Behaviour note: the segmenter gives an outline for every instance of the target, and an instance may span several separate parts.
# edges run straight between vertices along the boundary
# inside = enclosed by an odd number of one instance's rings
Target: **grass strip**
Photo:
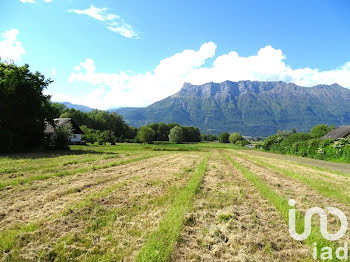
[[[271,189],[260,177],[249,170],[239,163],[233,160],[230,156],[226,154],[228,161],[232,163],[234,167],[238,169],[248,181],[252,183],[264,198],[268,200],[277,210],[288,225],[288,223],[290,206],[288,204],[288,199],[284,196],[279,194]],[[331,247],[336,248],[336,243],[328,240],[324,239],[320,232],[320,228],[318,224],[314,224],[313,229],[310,235],[303,243],[312,246],[316,241],[317,245],[318,253],[319,255],[321,250],[324,247]],[[304,216],[296,209],[296,232],[304,232]]]
[[[185,214],[191,207],[193,202],[194,197],[201,183],[206,172],[209,158],[209,156],[206,156],[199,165],[194,174],[189,181],[184,189],[175,200],[168,212],[160,222],[157,230],[152,233],[139,253],[136,258],[136,261],[168,261],[181,231]]]
[[[293,171],[278,167],[265,161],[253,158],[246,156],[240,156],[238,156],[242,158],[251,161],[257,165],[266,168],[266,167],[273,171],[275,171],[281,174],[296,180],[304,184],[312,189],[316,191],[321,195],[325,197],[334,197],[341,202],[349,206],[350,202],[350,197],[345,193],[343,193],[343,189],[337,185],[326,181],[323,179],[316,179],[310,176],[301,175]]]
[[[129,163],[143,160],[152,158],[158,156],[158,154],[148,154],[150,155],[146,155],[136,158],[130,159],[117,161],[109,163],[97,165],[95,165],[91,167],[84,167],[72,170],[68,170],[56,172],[57,173],[47,174],[37,175],[25,178],[20,178],[13,180],[0,182],[0,190],[4,190],[7,186],[11,186],[13,187],[25,184],[31,183],[35,181],[44,180],[49,179],[55,177],[62,177],[70,175],[103,169],[121,165],[124,165]]]

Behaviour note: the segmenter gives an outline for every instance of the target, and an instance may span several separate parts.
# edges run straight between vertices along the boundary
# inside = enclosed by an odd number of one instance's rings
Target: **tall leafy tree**
[[[13,64],[7,64],[0,62],[0,151],[19,151],[40,145],[44,139],[45,120],[51,122],[54,117],[54,112],[50,104],[50,97],[43,94],[44,89],[53,81],[46,79],[40,72],[32,73],[29,69],[29,65],[25,65],[20,67]]]
[[[142,142],[147,143],[151,143],[153,140],[155,135],[155,131],[151,128],[147,126],[143,126],[145,127],[141,127],[138,131],[138,135],[137,133],[138,139]]]
[[[181,143],[184,141],[184,135],[183,128],[179,126],[175,126],[170,130],[169,139],[170,142]]]

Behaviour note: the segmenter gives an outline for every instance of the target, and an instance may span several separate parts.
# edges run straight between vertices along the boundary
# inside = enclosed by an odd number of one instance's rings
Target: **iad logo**
[[[308,209],[305,215],[304,232],[300,234],[296,232],[296,210],[293,208],[289,209],[289,232],[292,237],[296,240],[301,241],[306,240],[310,236],[312,227],[311,224],[312,216],[316,214],[320,216],[320,230],[322,235],[325,239],[330,241],[334,241],[338,240],[344,236],[347,230],[348,223],[345,215],[342,211],[337,208],[333,207],[326,207],[328,212],[338,217],[341,222],[340,228],[338,232],[334,234],[329,233],[327,229],[327,214],[325,210],[321,208],[317,207],[312,208]],[[345,243],[344,247],[341,247],[336,250],[336,257],[341,260],[348,258],[348,245],[349,244]],[[322,247],[320,259],[332,259],[332,249],[329,247]],[[317,243],[314,243],[314,247],[313,258],[316,259],[318,258],[317,251]],[[290,207],[295,207],[295,200],[291,199],[288,203]],[[343,255],[339,255],[342,250]]]

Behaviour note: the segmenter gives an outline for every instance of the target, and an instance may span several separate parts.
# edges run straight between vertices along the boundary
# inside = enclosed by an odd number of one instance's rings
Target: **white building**
[[[70,124],[72,127],[72,133],[73,133],[71,137],[71,144],[81,144],[82,142],[82,134],[84,134],[82,130],[73,122],[71,118],[57,118],[53,120],[55,121],[56,127],[63,126]],[[50,137],[52,140],[55,134],[55,130],[53,126],[51,124],[47,123],[46,122],[46,127],[44,132],[46,136],[47,135],[50,136]]]

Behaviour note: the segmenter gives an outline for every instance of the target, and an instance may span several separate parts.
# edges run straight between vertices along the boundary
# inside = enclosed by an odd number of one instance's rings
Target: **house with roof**
[[[346,125],[348,126],[342,126],[335,129],[330,132],[321,138],[322,139],[329,139],[338,140],[342,138],[345,138],[350,137],[350,125]]]
[[[56,127],[64,126],[70,124],[72,128],[72,135],[70,139],[71,144],[82,144],[82,135],[84,134],[82,130],[74,122],[71,118],[56,118],[54,120]],[[51,142],[52,141],[55,135],[55,129],[50,123],[46,123],[44,134],[50,137]]]

